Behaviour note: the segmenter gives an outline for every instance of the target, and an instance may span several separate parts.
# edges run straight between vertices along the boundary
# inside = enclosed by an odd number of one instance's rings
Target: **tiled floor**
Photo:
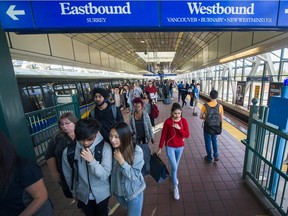
[[[268,215],[267,211],[254,197],[247,189],[241,177],[243,167],[244,155],[244,146],[225,130],[218,138],[220,159],[217,163],[207,164],[203,159],[205,152],[204,143],[201,125],[202,121],[198,117],[192,116],[192,110],[189,106],[183,107],[183,116],[188,120],[191,135],[185,142],[185,149],[181,160],[179,169],[180,201],[175,201],[172,196],[172,187],[171,180],[167,179],[164,183],[160,184],[155,183],[151,176],[145,177],[147,185],[144,196],[143,216],[157,216],[184,215],[195,216],[193,215],[210,216],[240,216]],[[76,207],[75,201],[64,198],[59,186],[51,181],[47,167],[46,165],[43,170],[47,187],[51,198],[54,204],[56,215],[84,215]],[[160,115],[156,121],[157,124],[155,138],[157,145],[159,142],[162,124],[165,119],[170,116],[170,111],[171,105],[165,105],[161,102],[157,102],[160,109]],[[120,216],[125,216],[125,211],[119,206],[115,211],[113,215]],[[165,151],[162,151],[161,157],[169,168],[168,160]],[[112,197],[110,204],[111,209],[117,203]],[[158,147],[150,145],[151,151],[155,147],[155,152]]]

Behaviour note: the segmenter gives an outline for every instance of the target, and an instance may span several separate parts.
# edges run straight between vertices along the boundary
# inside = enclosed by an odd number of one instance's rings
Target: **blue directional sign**
[[[202,28],[225,27],[233,27],[237,28],[242,27],[254,28],[265,27],[276,27],[278,10],[278,0],[261,1],[257,0],[251,1],[207,1],[205,0],[201,1],[198,0],[194,1],[161,1],[161,27],[175,27],[188,28],[195,27]]]
[[[31,6],[29,1],[0,1],[0,18],[2,25],[3,29],[8,29],[11,31],[18,29],[33,29],[34,27],[33,17],[31,11]]]
[[[80,1],[76,0],[65,1],[53,0],[16,0],[12,1],[6,0],[0,0],[0,20],[5,31],[32,32],[77,32],[122,31],[135,31],[139,30],[148,31],[165,31],[170,30],[177,31],[181,30],[229,28],[269,29],[282,28],[287,28],[288,24],[287,20],[288,16],[288,0],[268,0],[221,0],[217,1],[203,0],[129,0],[93,0],[89,1],[85,0]]]
[[[48,1],[36,1],[32,3],[35,20],[35,25],[40,29],[58,28],[62,29],[85,28],[95,29],[100,28],[120,28],[127,27],[136,28],[145,26],[146,27],[158,27],[158,2],[152,1],[145,2],[137,1]]]
[[[285,1],[280,1],[279,15],[278,22],[278,27],[288,27],[288,2],[287,0]]]

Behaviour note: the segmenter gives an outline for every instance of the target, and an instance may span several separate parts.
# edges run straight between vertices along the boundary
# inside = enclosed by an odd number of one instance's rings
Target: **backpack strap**
[[[115,105],[113,104],[112,103],[111,107],[114,119],[117,121],[117,109]]]
[[[97,162],[98,160],[101,165],[103,154],[102,156],[104,144],[104,139],[102,139],[102,141],[98,144],[95,146],[94,153],[94,157]]]
[[[206,103],[204,105],[206,108],[206,112],[205,121],[206,121],[209,110],[210,112],[211,107]]]

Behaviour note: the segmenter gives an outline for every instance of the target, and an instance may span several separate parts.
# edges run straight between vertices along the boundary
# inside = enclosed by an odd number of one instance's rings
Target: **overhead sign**
[[[40,29],[65,29],[69,30],[74,29],[89,29],[94,30],[106,28],[109,29],[121,28],[122,29],[126,27],[137,29],[142,27],[149,28],[158,27],[158,1],[149,1],[145,2],[141,1],[33,1],[32,4],[35,20],[36,27]]]
[[[0,19],[4,30],[7,29],[11,31],[18,29],[34,29],[34,24],[30,2],[28,1],[0,1]]]
[[[246,76],[246,81],[251,82],[255,81],[256,82],[270,82],[274,79],[273,78],[272,76],[248,76],[247,78]]]
[[[74,31],[74,32],[87,30],[94,31],[108,30],[107,31],[131,29],[151,29],[159,27],[159,20],[158,1],[86,1],[36,1],[6,1],[0,2],[0,17],[3,29],[7,31],[21,30],[26,31],[45,31],[49,32],[58,31]]]
[[[279,27],[288,27],[288,2],[287,0],[285,1],[286,0],[282,1],[284,0],[280,1],[279,13],[278,24]]]
[[[151,31],[193,29],[242,28],[287,28],[288,24],[287,20],[288,16],[288,1],[270,0],[239,0],[235,1],[227,0],[214,1],[200,0],[191,1],[185,0],[129,0],[122,0],[118,1],[108,0],[99,1],[93,0],[78,1],[76,0],[64,1],[55,0],[51,1],[29,0],[20,0],[10,1],[0,1],[0,18],[4,31],[33,32],[78,32],[125,31],[135,31],[140,30]]]
[[[276,27],[278,10],[278,1],[275,0],[263,1],[256,0],[252,1],[211,1],[196,1],[161,1],[161,17],[161,27],[179,27],[184,28],[199,27],[203,28],[220,27],[246,27],[250,28],[267,27]]]

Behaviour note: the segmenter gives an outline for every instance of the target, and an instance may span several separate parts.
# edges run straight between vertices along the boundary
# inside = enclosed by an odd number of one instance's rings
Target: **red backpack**
[[[159,110],[156,104],[153,104],[151,108],[151,115],[153,118],[157,118],[159,115]]]

